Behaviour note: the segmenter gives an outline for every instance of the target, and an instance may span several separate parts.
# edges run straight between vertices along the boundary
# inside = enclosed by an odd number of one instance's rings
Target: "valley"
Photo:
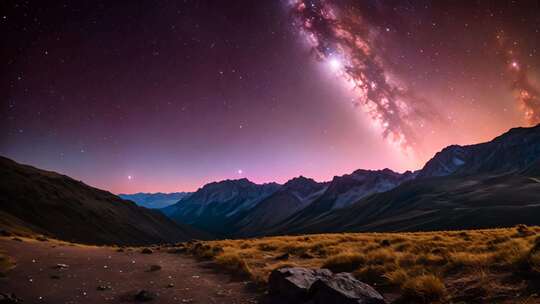
[[[384,303],[540,303],[537,291],[540,285],[540,182],[540,126],[513,129],[489,142],[468,146],[450,146],[435,155],[420,171],[399,173],[389,170],[358,170],[323,183],[300,175],[281,185],[276,183],[257,184],[245,179],[212,182],[191,193],[122,195],[137,202],[123,199],[109,192],[94,188],[64,175],[17,163],[6,158],[0,158],[0,213],[1,245],[0,258],[0,294],[15,304],[21,296],[34,301],[69,302],[93,303],[100,301],[113,303],[151,301],[163,303],[300,303],[334,301],[352,296]],[[283,300],[295,288],[293,299]],[[144,208],[149,204],[165,208]],[[296,286],[297,282],[310,282],[304,286]]]

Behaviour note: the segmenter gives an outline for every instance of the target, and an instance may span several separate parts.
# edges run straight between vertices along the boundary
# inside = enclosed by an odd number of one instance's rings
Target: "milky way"
[[[499,44],[501,56],[508,71],[508,77],[517,102],[524,114],[526,120],[530,126],[540,123],[540,91],[538,87],[533,84],[530,78],[527,64],[523,64],[519,59],[519,43],[510,39],[502,30],[496,37]]]
[[[434,120],[437,116],[426,100],[419,97],[387,70],[380,31],[363,16],[361,11],[352,6],[342,5],[345,9],[332,5],[329,1],[294,1],[291,8],[296,19],[296,25],[308,40],[317,59],[331,62],[340,62],[339,71],[345,80],[353,85],[354,89],[358,96],[356,104],[361,106],[368,114],[373,121],[382,128],[384,137],[398,143],[404,148],[416,148],[420,143],[415,128],[424,125],[427,120]]]

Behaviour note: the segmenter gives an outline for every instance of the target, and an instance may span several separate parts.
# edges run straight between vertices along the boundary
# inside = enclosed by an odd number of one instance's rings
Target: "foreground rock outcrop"
[[[269,280],[269,293],[272,303],[309,303],[320,304],[327,303],[360,304],[382,304],[386,303],[382,295],[370,286],[357,280],[349,273],[343,273],[333,274],[329,269],[313,269],[298,267],[285,267],[274,270],[270,275]]]

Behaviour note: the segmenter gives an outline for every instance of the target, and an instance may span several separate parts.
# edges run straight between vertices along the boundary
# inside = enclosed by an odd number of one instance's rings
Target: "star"
[[[519,65],[518,62],[514,61],[511,63],[511,66],[512,68],[517,70],[519,69]]]
[[[129,180],[133,180],[133,176],[132,175],[128,175],[127,178]]]
[[[342,65],[341,61],[339,59],[335,58],[331,58],[329,61],[329,64],[332,70],[336,71],[340,69]]]
[[[238,175],[242,175],[243,174],[243,170],[242,169],[238,169],[237,172]]]

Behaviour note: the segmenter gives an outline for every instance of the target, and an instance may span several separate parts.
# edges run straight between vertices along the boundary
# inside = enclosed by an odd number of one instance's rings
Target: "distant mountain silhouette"
[[[190,195],[190,192],[185,192],[163,193],[141,193],[127,194],[119,194],[118,196],[126,200],[129,200],[134,202],[139,206],[152,209],[159,209],[167,207],[176,203],[180,200]]]
[[[0,213],[2,218],[0,226],[9,230],[31,230],[37,233],[42,233],[64,240],[96,244],[143,244],[181,241],[205,235],[185,225],[175,223],[159,212],[136,206],[133,202],[126,201],[108,192],[91,187],[70,177],[53,172],[41,170],[30,166],[19,164],[7,158],[0,157]]]

